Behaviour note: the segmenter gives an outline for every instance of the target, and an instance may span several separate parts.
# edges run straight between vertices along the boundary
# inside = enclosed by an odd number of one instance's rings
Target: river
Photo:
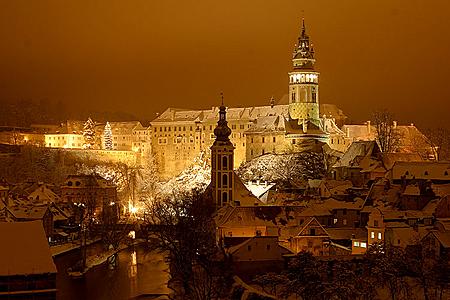
[[[100,300],[107,299],[129,299],[140,295],[167,294],[168,292],[166,285],[168,278],[167,267],[162,255],[156,252],[148,252],[142,247],[138,246],[133,249],[129,248],[121,251],[118,255],[116,268],[112,269],[106,264],[95,267],[88,271],[84,278],[80,279],[73,279],[68,276],[66,271],[68,267],[72,266],[79,258],[79,250],[75,250],[58,256],[54,259],[58,272],[57,279],[57,299],[71,300],[90,299]],[[89,246],[88,253],[92,254],[99,250],[100,244]]]

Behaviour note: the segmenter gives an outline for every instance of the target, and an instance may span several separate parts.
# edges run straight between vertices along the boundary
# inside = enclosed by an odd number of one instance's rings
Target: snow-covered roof
[[[248,133],[256,133],[273,132],[277,131],[284,132],[285,128],[285,120],[283,116],[265,116],[257,118],[253,125],[245,132]]]
[[[372,141],[356,141],[358,142],[353,142],[341,158],[333,167],[350,167],[355,165],[359,166],[359,160],[357,164],[356,159],[359,157],[370,157],[380,152],[376,142]]]
[[[28,199],[29,199],[33,201],[41,203],[54,203],[59,201],[60,197],[46,186],[42,185],[39,187],[34,191],[28,195]]]
[[[423,161],[421,162],[396,162],[392,168],[392,179],[401,179],[403,175],[407,179],[414,179],[437,180],[450,181],[450,162],[441,162]]]
[[[261,182],[256,182],[250,181],[246,183],[245,184],[246,188],[255,196],[259,199],[273,187],[275,186],[275,183]]]
[[[333,198],[330,198],[325,200],[320,204],[316,204],[321,206],[323,206],[322,207],[330,210],[341,209],[357,210],[361,210],[363,209],[364,201],[362,198],[356,198],[352,201],[343,201],[337,200]]]
[[[26,275],[33,274],[39,274],[56,273],[57,271],[51,255],[46,236],[41,221],[34,221],[30,222],[0,222],[0,233],[2,245],[0,248],[0,276]]]
[[[381,159],[386,170],[390,170],[396,162],[402,161],[402,162],[423,161],[423,160],[419,154],[415,153],[380,153]]]
[[[13,218],[20,219],[38,220],[43,219],[43,218],[48,209],[48,205],[45,205],[41,206],[29,206],[23,207],[17,206],[9,207],[7,208],[10,213],[15,217]]]

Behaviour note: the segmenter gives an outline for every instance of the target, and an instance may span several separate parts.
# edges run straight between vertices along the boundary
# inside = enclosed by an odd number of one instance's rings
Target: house
[[[364,199],[357,197],[352,200],[348,201],[337,200],[333,198],[325,199],[321,205],[323,209],[328,209],[331,213],[333,218],[333,222],[328,226],[335,227],[344,227],[357,228],[361,226],[361,212],[364,206]]]
[[[321,198],[338,197],[344,197],[348,195],[347,189],[354,187],[350,180],[343,180],[321,179],[308,179],[308,189],[305,193],[309,195],[320,196]]]
[[[443,259],[449,261],[450,257],[450,231],[431,230],[422,238],[421,243],[423,251],[426,251],[427,254],[432,254],[434,257]]]
[[[288,254],[292,254],[292,251],[283,246],[279,244],[277,236],[254,236],[239,244],[231,247],[225,251],[232,257],[233,262],[247,262],[251,261],[256,262],[264,262],[283,261],[283,255]]]
[[[431,145],[427,137],[421,132],[418,129],[414,124],[406,125],[398,125],[396,121],[393,121],[393,128],[397,134],[398,140],[395,151],[399,153],[414,153],[420,155],[422,159],[436,159],[436,151]],[[345,125],[341,128],[343,132],[345,132],[348,143],[360,141],[376,141],[376,127],[372,125],[370,121],[368,121],[364,124],[358,125]]]
[[[112,203],[118,203],[117,192],[117,187],[110,182],[98,175],[69,175],[64,183],[61,187],[61,201],[72,204],[77,203],[81,203],[93,208],[95,216],[100,216],[104,208],[109,208]],[[117,215],[119,212],[119,205],[115,205],[117,208]]]
[[[297,234],[291,237],[288,241],[288,247],[296,253],[303,251],[307,251],[311,253],[316,256],[323,256],[329,254],[329,250],[326,246],[326,242],[330,241],[330,237],[326,229],[318,222],[316,218],[312,217],[302,226]]]
[[[375,141],[356,141],[351,144],[340,160],[332,166],[330,175],[332,179],[339,180],[350,180],[354,186],[362,186],[366,184],[370,181],[372,181],[379,177],[384,177],[385,171],[378,159],[378,154],[382,152]]]
[[[226,253],[231,260],[233,267],[233,271],[237,274],[244,276],[249,276],[271,272],[280,272],[284,269],[285,263],[285,255],[293,255],[292,251],[279,243],[277,236],[253,236],[255,237],[245,239],[240,243],[226,249]]]
[[[56,299],[56,276],[57,270],[53,261],[45,233],[41,224],[38,220],[29,222],[6,222],[0,223],[0,234],[2,242],[0,261],[0,299]]]
[[[355,255],[360,254],[364,254],[367,249],[367,230],[364,228],[327,228],[327,231],[333,244],[342,246],[348,248],[346,249],[351,249],[351,254]]]
[[[32,192],[28,195],[28,198],[31,202],[44,204],[57,203],[60,201],[60,197],[54,192],[50,189],[48,185],[41,183],[40,183],[38,187]]]

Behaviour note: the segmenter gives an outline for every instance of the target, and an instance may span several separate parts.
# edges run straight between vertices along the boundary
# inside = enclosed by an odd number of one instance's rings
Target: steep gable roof
[[[311,217],[300,230],[297,236],[311,236],[311,229],[315,230],[314,236],[323,236],[330,237],[326,229],[319,223],[315,217]]]

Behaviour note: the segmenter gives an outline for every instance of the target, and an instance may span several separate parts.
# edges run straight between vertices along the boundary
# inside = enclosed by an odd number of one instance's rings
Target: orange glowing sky
[[[450,108],[450,4],[449,0],[352,0],[276,1],[138,0],[126,1],[106,0],[102,1],[88,0],[6,0],[0,2],[0,99],[45,98],[60,100],[69,103],[72,107],[85,106],[93,109],[120,110],[132,113],[141,119],[151,119],[168,107],[208,108],[219,103],[219,91],[224,91],[226,104],[230,106],[260,105],[268,104],[271,96],[280,99],[287,91],[292,49],[298,35],[303,9],[308,30],[316,50],[317,68],[320,72],[320,102],[337,104],[354,121],[366,120],[375,108],[388,108],[403,122],[413,122],[422,126],[450,125],[447,119]]]

